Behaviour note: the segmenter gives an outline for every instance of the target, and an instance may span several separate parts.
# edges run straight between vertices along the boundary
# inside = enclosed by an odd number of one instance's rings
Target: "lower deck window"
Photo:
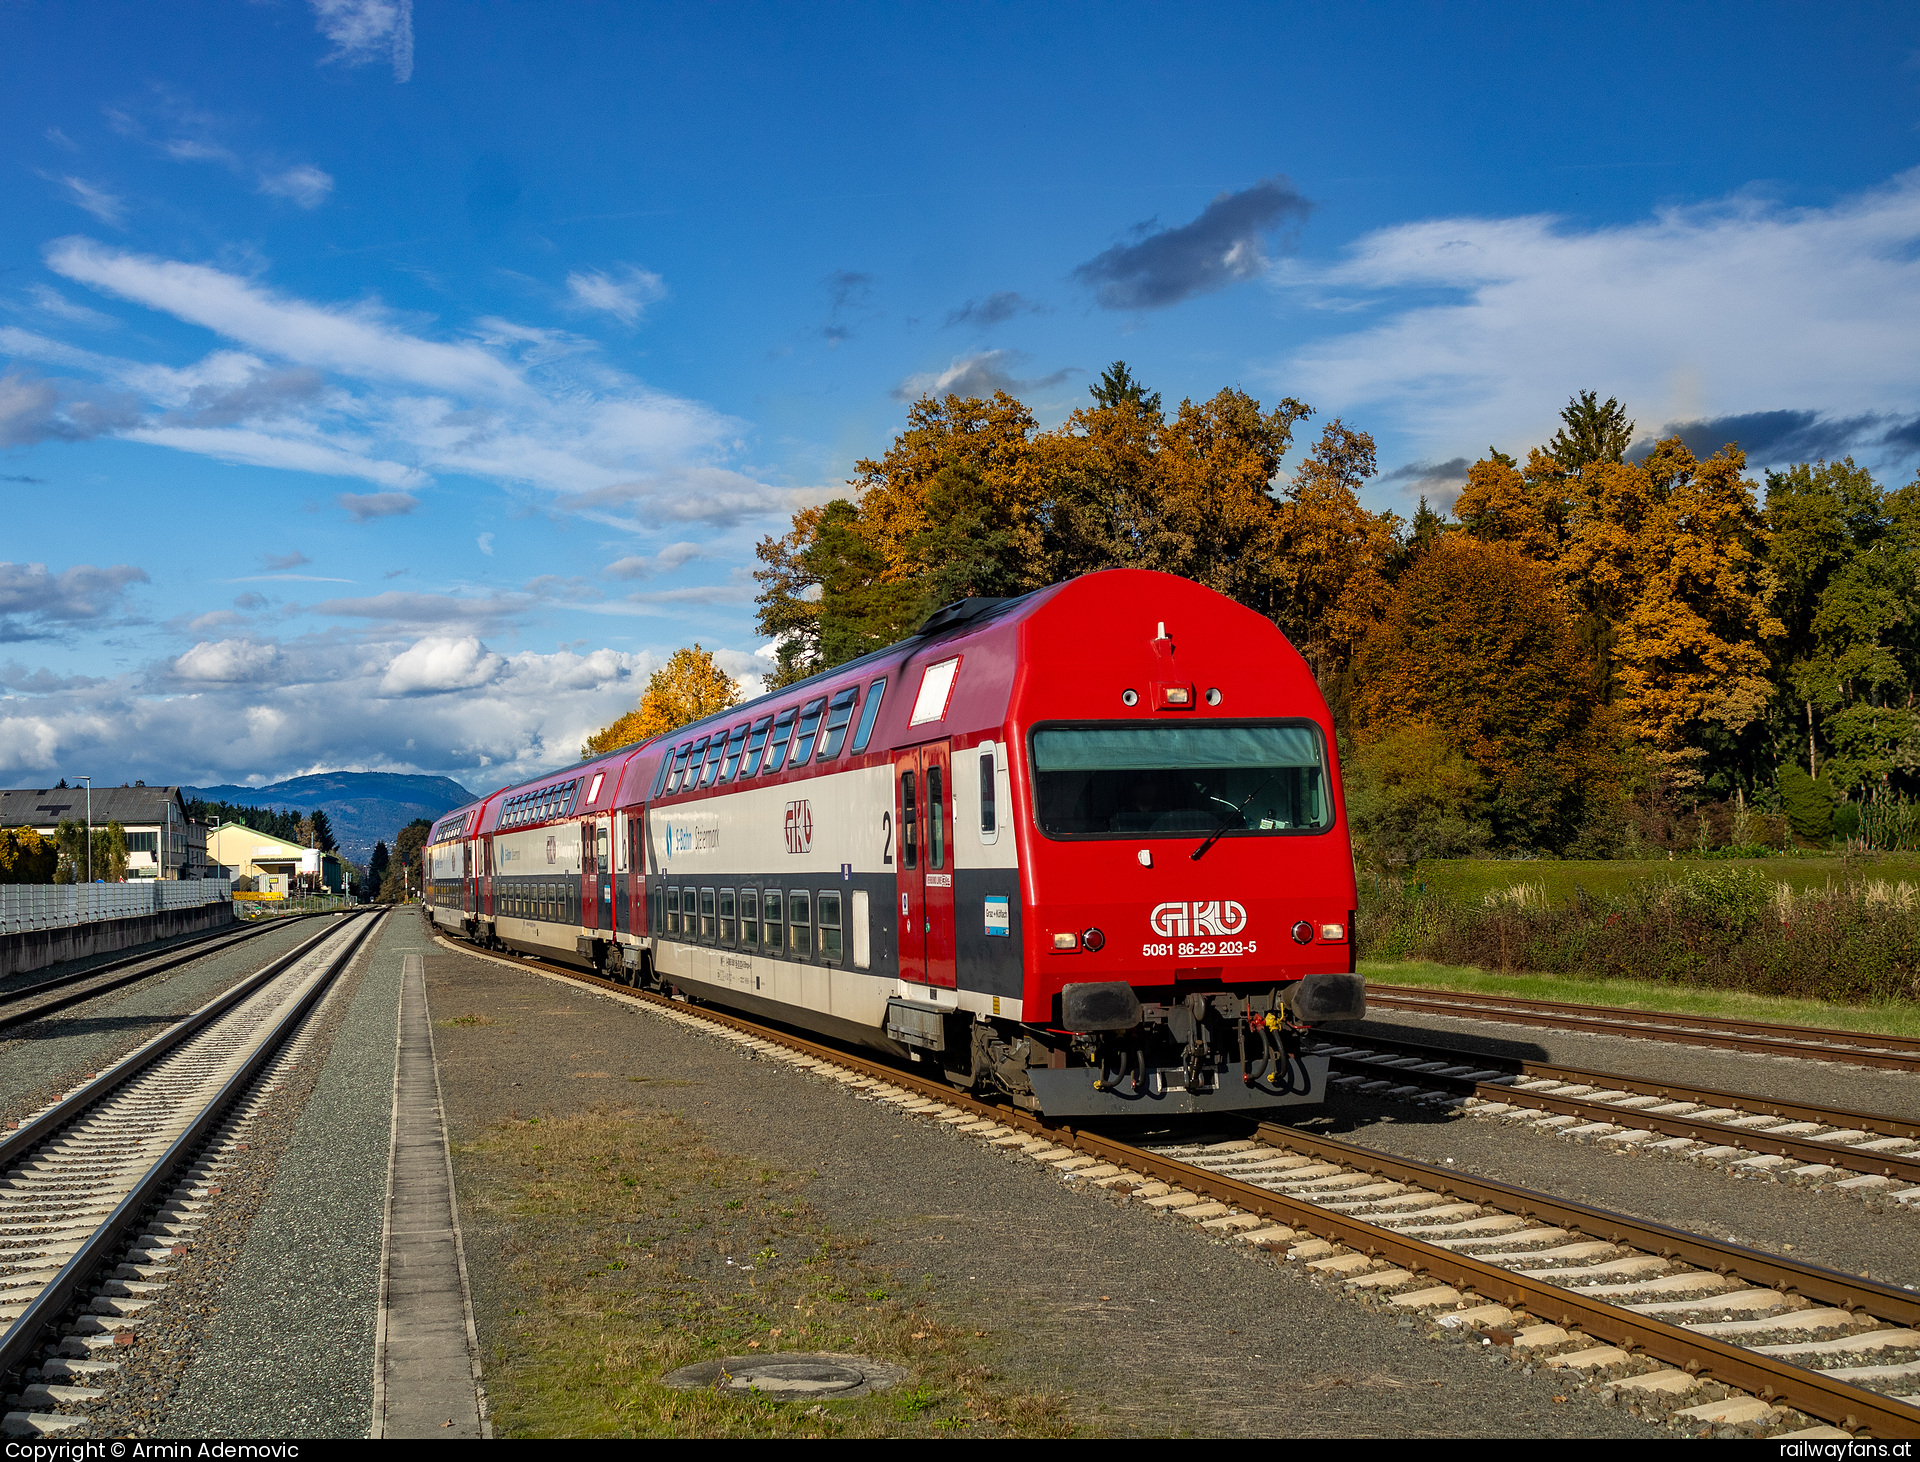
[[[757,890],[747,889],[739,893],[740,942],[744,948],[758,945],[760,939],[759,920],[759,895]]]
[[[801,890],[790,890],[787,895],[788,913],[788,949],[790,954],[802,958],[810,957],[812,952],[810,900],[809,892]]]
[[[681,890],[677,887],[669,887],[666,892],[665,930],[670,933],[680,933],[681,919]]]
[[[718,907],[719,937],[722,942],[730,944],[734,942],[736,913],[735,904],[735,889],[723,888],[718,891]]]
[[[765,947],[778,951],[783,946],[783,896],[779,890],[769,889],[763,894],[764,930]]]
[[[838,961],[842,954],[842,905],[840,892],[821,891],[817,896],[816,909],[820,956],[825,959]]]
[[[702,888],[699,892],[699,907],[700,919],[699,932],[702,938],[714,939],[716,931],[715,890],[711,888]]]

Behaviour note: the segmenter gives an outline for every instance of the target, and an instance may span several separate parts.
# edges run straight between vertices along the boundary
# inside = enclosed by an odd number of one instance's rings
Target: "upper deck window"
[[[733,779],[740,762],[749,728],[747,723],[743,723],[733,729],[728,738],[725,759],[721,774],[720,780],[725,781]]]
[[[672,768],[664,789],[667,794],[676,790],[690,752],[693,743],[689,741],[682,744],[675,753],[672,759]]]
[[[809,758],[826,701],[824,697],[807,703],[801,714],[798,732],[794,744],[792,760],[795,767],[804,764]]]
[[[920,688],[909,719],[909,726],[916,726],[945,719],[961,660],[959,656],[929,666],[924,670]]]
[[[756,773],[764,752],[772,719],[771,715],[762,717],[753,723],[746,753],[746,761],[740,773],[742,778],[750,777]]]
[[[686,765],[685,771],[678,783],[677,790],[684,792],[697,785],[704,763],[705,753],[710,741],[710,737],[701,737],[693,743]]]
[[[830,702],[824,733],[818,754],[820,760],[829,760],[840,753],[858,696],[858,686],[850,686],[836,693]]]
[[[705,787],[713,785],[717,778],[722,764],[729,735],[723,730],[712,735],[709,742],[706,764],[698,785]]]
[[[774,723],[766,756],[765,772],[769,774],[780,771],[785,757],[787,745],[797,712],[795,708],[789,707],[779,713]]]
[[[1226,837],[1320,833],[1332,825],[1324,743],[1319,727],[1310,722],[1249,725],[1088,724],[1037,728],[1031,736],[1035,805],[1041,831],[1053,838],[1137,837],[1142,836],[1205,837],[1223,829]]]
[[[887,679],[882,677],[875,680],[869,688],[866,703],[861,715],[853,740],[851,750],[856,754],[866,751],[887,684]]]

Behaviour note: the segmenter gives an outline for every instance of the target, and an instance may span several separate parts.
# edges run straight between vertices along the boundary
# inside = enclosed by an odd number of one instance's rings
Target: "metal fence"
[[[130,884],[0,885],[0,935],[134,917],[231,901],[231,882],[226,880],[156,881]]]

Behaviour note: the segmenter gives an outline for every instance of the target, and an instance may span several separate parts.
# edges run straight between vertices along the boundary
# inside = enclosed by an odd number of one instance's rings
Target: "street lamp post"
[[[90,885],[93,881],[92,872],[91,843],[91,778],[86,776],[78,777],[87,783],[86,817],[87,823],[87,881]]]

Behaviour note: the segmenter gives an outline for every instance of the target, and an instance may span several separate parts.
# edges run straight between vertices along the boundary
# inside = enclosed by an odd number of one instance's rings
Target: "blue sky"
[[[17,785],[84,771],[105,780],[255,781],[336,768],[442,771],[480,788],[569,759],[583,734],[626,707],[667,652],[698,639],[744,678],[766,663],[752,628],[752,545],[883,450],[919,392],[1006,386],[1055,423],[1117,357],[1171,401],[1237,384],[1267,401],[1289,393],[1378,437],[1373,505],[1409,511],[1419,491],[1447,501],[1467,459],[1540,441],[1575,388],[1619,395],[1642,428],[1745,443],[1757,465],[1846,451],[1905,482],[1920,450],[1920,15],[1909,6],[457,6],[389,0],[53,5],[1,0],[5,206],[0,227],[0,776]]]

